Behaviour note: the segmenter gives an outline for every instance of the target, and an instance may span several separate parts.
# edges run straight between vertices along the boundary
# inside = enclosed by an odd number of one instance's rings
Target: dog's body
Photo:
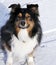
[[[21,63],[23,62],[22,59],[26,57],[27,61],[27,64],[30,65],[35,65],[34,62],[33,57],[33,53],[35,49],[37,46],[38,44],[39,46],[42,36],[42,30],[40,24],[40,22],[38,18],[39,14],[38,9],[38,5],[34,5],[30,4],[32,5],[27,5],[27,8],[21,8],[19,4],[13,4],[8,8],[12,8],[10,15],[10,17],[6,24],[2,27],[1,32],[1,39],[3,42],[2,46],[3,44],[3,48],[7,53],[7,58],[6,65],[14,65],[12,64],[18,60],[20,64]]]

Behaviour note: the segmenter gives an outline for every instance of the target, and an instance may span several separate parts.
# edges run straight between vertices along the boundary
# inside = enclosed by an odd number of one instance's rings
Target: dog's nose
[[[25,25],[25,21],[23,19],[21,22],[22,27],[23,26]]]

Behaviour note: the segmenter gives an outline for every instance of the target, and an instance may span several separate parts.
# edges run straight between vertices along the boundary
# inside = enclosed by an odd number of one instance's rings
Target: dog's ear
[[[11,5],[7,8],[11,8],[11,12],[15,12],[15,10],[20,8],[20,4],[13,4]]]
[[[39,16],[39,13],[38,6],[39,8],[38,4],[28,4],[27,7],[29,9],[34,13]]]

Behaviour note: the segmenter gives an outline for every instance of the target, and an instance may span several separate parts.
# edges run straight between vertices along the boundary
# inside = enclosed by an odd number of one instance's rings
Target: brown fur
[[[9,50],[10,52],[11,50],[11,49],[5,42],[3,45],[4,48]]]
[[[22,13],[19,13],[18,16],[21,17],[22,17]]]

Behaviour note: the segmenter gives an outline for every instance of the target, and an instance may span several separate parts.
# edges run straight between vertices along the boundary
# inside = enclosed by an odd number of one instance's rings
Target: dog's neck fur
[[[21,29],[19,33],[18,32],[18,37],[20,41],[22,41],[29,42],[31,39],[28,34],[27,29]]]

